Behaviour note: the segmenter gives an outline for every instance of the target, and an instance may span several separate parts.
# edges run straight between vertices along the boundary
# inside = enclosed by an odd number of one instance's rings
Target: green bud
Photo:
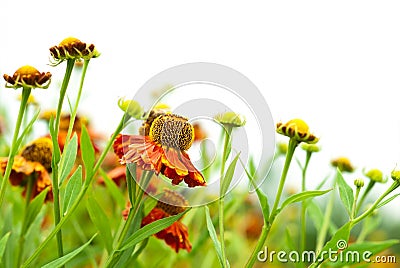
[[[358,188],[360,188],[364,186],[364,180],[359,178],[360,179],[355,179],[354,181],[354,185]]]
[[[144,113],[144,111],[143,109],[137,101],[133,100],[125,100],[124,96],[123,98],[120,98],[118,102],[118,105],[120,108],[122,110],[132,117],[137,119],[141,119]]]
[[[225,113],[215,116],[215,120],[224,125],[227,125],[233,127],[241,127],[245,125],[246,121],[245,117],[243,115],[237,114],[233,112],[225,112]]]

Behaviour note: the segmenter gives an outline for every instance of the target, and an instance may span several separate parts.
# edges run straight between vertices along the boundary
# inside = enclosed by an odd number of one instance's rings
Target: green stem
[[[86,75],[86,73],[90,60],[84,60],[80,83],[77,98],[71,115],[70,113],[70,119],[69,126],[66,138],[65,146],[67,146],[70,140],[73,128],[75,121],[76,116],[82,92],[84,80]]]
[[[25,237],[25,229],[27,228],[26,223],[28,211],[28,209],[32,195],[32,193],[34,182],[36,179],[34,175],[28,177],[28,182],[26,192],[25,208],[24,213],[21,229],[19,236],[19,246],[17,250],[17,267],[21,267],[20,266],[22,259],[24,249]]]
[[[139,192],[135,195],[136,197],[133,204],[123,228],[117,240],[118,241],[116,246],[110,255],[106,264],[106,267],[109,267],[117,261],[122,252],[118,252],[121,247],[128,233],[129,229],[132,224],[132,222],[135,217],[139,212],[143,200],[142,198],[149,183],[154,173],[152,170],[147,172],[143,172],[140,181],[136,185]]]
[[[99,158],[94,168],[91,176],[86,179],[82,188],[74,202],[71,206],[69,210],[55,227],[53,230],[46,238],[37,248],[31,256],[23,263],[22,267],[28,267],[43,250],[45,247],[61,228],[65,223],[73,214],[73,213],[77,208],[80,204],[86,193],[94,177],[104,160],[114,141],[116,137],[123,129],[126,122],[130,118],[124,115],[118,125],[116,129]]]
[[[304,200],[301,204],[301,235],[300,248],[300,252],[302,252],[305,250],[306,242],[306,204]],[[306,191],[306,173],[309,163],[312,153],[312,152],[307,151],[305,164],[303,169],[302,172],[302,192]]]
[[[227,127],[227,128],[224,132],[224,144],[222,158],[220,174],[220,188],[219,211],[219,226],[220,240],[222,256],[223,264],[223,268],[228,267],[228,261],[226,257],[225,243],[224,232],[224,205],[225,193],[222,192],[223,181],[225,172],[225,166],[228,155],[230,151],[230,140],[232,131],[232,127],[228,126]]]
[[[253,267],[256,260],[258,254],[264,245],[267,238],[272,225],[278,213],[278,207],[284,186],[292,158],[294,154],[296,148],[299,142],[297,140],[290,138],[288,148],[286,156],[284,167],[282,172],[278,189],[275,199],[274,204],[269,217],[268,222],[265,222],[262,230],[261,235],[256,246],[251,255],[245,267],[248,268]]]
[[[393,191],[400,186],[400,181],[396,181],[398,180],[394,181],[392,185],[376,200],[370,208],[358,217],[353,220],[352,223],[351,227],[352,227],[358,223],[374,211],[381,201],[388,195]]]
[[[316,249],[316,253],[318,254],[322,248],[324,244],[329,227],[330,223],[331,216],[333,211],[335,196],[336,195],[332,192],[330,196],[330,198],[326,207],[322,225],[319,233],[317,237]]]
[[[13,136],[7,164],[4,176],[3,177],[0,188],[0,208],[2,207],[7,186],[7,182],[9,178],[11,173],[15,155],[18,150],[17,145],[17,141],[22,121],[25,111],[27,103],[28,100],[31,92],[31,88],[23,88],[21,101],[18,115]]]
[[[357,214],[356,210],[357,202],[361,188],[362,187],[356,187],[356,191],[354,200],[352,208],[351,216],[350,220],[353,220],[356,216],[356,212]]]
[[[357,214],[361,208],[363,203],[364,203],[366,197],[375,184],[375,181],[371,180],[370,181],[365,190],[359,201],[357,206],[356,207],[355,214]]]
[[[52,160],[52,164],[53,186],[52,184],[54,205],[53,207],[54,211],[54,224],[58,225],[61,219],[61,212],[60,205],[58,169],[58,165],[60,160],[58,154],[53,153]],[[53,139],[58,140],[59,127],[63,103],[69,82],[74,65],[75,60],[68,60],[66,70],[63,81],[60,91],[60,95],[58,104],[57,109],[55,123],[54,131],[54,135]],[[63,250],[62,232],[61,229],[56,233],[57,241],[58,256],[61,257],[64,255]],[[59,147],[57,150],[60,151]]]

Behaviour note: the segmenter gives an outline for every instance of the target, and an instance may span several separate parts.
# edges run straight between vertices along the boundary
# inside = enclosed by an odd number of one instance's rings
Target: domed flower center
[[[309,131],[309,127],[308,126],[303,120],[299,119],[293,119],[286,123],[287,126],[297,128],[297,131],[300,133],[307,133]]]
[[[51,171],[52,149],[52,142],[50,138],[39,138],[26,146],[21,153],[21,156],[25,158],[25,159],[29,161],[38,162],[43,165],[46,169],[46,170],[50,172]]]
[[[169,215],[176,215],[184,211],[188,205],[188,203],[186,199],[180,194],[176,192],[166,189],[163,195],[157,203],[156,208],[159,208]]]
[[[157,143],[163,146],[170,147],[184,151],[188,150],[191,146],[193,142],[194,138],[194,131],[193,127],[186,118],[177,115],[171,114],[165,114],[158,117],[152,122],[149,135],[152,140]]]
[[[64,46],[69,45],[73,43],[80,43],[82,42],[78,39],[73,37],[69,37],[67,38],[66,38],[60,42],[59,46]]]
[[[15,72],[14,76],[18,76],[18,75],[22,76],[26,76],[30,75],[34,76],[36,75],[40,75],[40,72],[35,68],[29,65],[26,65],[21,67]]]

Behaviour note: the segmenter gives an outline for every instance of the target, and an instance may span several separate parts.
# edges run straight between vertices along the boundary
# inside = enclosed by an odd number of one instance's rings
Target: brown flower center
[[[165,212],[170,215],[175,215],[180,213],[184,211],[188,205],[188,203],[182,195],[176,192],[166,189],[163,195],[158,202],[156,206],[156,208],[160,208],[161,209]]]
[[[184,151],[189,149],[193,143],[194,137],[194,131],[193,127],[186,118],[177,115],[171,114],[159,115],[153,122],[152,122],[149,135],[153,141],[158,143],[163,146],[170,147]]]
[[[44,166],[42,167],[46,168],[46,170],[50,172],[51,171],[52,151],[52,143],[51,139],[47,138],[39,138],[30,144],[25,147],[21,153],[21,156],[25,158],[26,160],[34,162],[38,162]]]

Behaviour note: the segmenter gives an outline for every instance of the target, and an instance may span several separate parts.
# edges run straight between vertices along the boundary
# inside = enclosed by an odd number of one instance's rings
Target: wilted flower
[[[134,135],[118,135],[114,142],[114,151],[121,159],[121,164],[132,163],[136,163],[138,167],[144,170],[153,170],[157,175],[161,173],[172,180],[172,184],[178,185],[183,179],[189,187],[201,186],[205,186],[205,181],[201,173],[192,164],[188,155],[185,151],[191,147],[194,137],[194,131],[193,127],[186,118],[172,114],[163,114],[154,119],[151,125],[148,136]]]
[[[50,53],[54,60],[56,65],[60,63],[65,60],[82,60],[80,59],[88,60],[100,56],[100,54],[95,48],[94,44],[87,44],[82,42],[78,39],[73,37],[68,37],[61,42],[58,46],[54,46],[49,49]]]
[[[21,67],[11,76],[4,74],[3,76],[6,82],[6,88],[14,88],[16,89],[21,87],[26,88],[48,88],[50,84],[51,78],[51,73],[49,72],[45,73],[41,73],[35,68],[31,66],[28,65]]]
[[[184,197],[176,192],[166,189],[163,195],[157,203],[157,205],[152,209],[148,215],[143,218],[141,226],[144,226],[161,219],[171,216],[176,215],[184,211],[188,205],[188,202],[184,198]],[[192,247],[189,240],[187,227],[182,223],[181,224],[181,219],[172,224],[172,225],[159,232],[155,234],[156,237],[163,240],[172,248],[178,253],[179,249],[184,249],[190,252]]]
[[[331,165],[335,167],[339,168],[339,170],[343,172],[343,171],[348,172],[353,172],[354,170],[354,168],[349,159],[345,157],[340,157],[335,159],[334,158],[331,162]]]
[[[287,136],[292,139],[294,139],[299,142],[303,142],[312,144],[318,142],[319,139],[314,135],[315,134],[310,133],[308,125],[302,120],[300,119],[293,119],[284,124],[280,121],[277,125],[277,133]]]
[[[53,197],[51,189],[52,185],[48,170],[51,171],[52,145],[51,140],[47,138],[39,138],[28,145],[23,149],[20,155],[15,156],[14,161],[9,179],[12,185],[26,187],[28,183],[28,180],[34,180],[31,196],[32,199],[47,188],[50,188],[46,196],[46,201],[51,201]],[[1,173],[5,171],[8,162],[8,158],[4,157],[0,159],[0,167]],[[23,193],[25,196],[26,192],[26,188]]]
[[[241,127],[245,125],[246,121],[245,117],[243,115],[235,113],[231,111],[229,111],[215,116],[215,120],[223,125],[225,125],[231,127]]]

